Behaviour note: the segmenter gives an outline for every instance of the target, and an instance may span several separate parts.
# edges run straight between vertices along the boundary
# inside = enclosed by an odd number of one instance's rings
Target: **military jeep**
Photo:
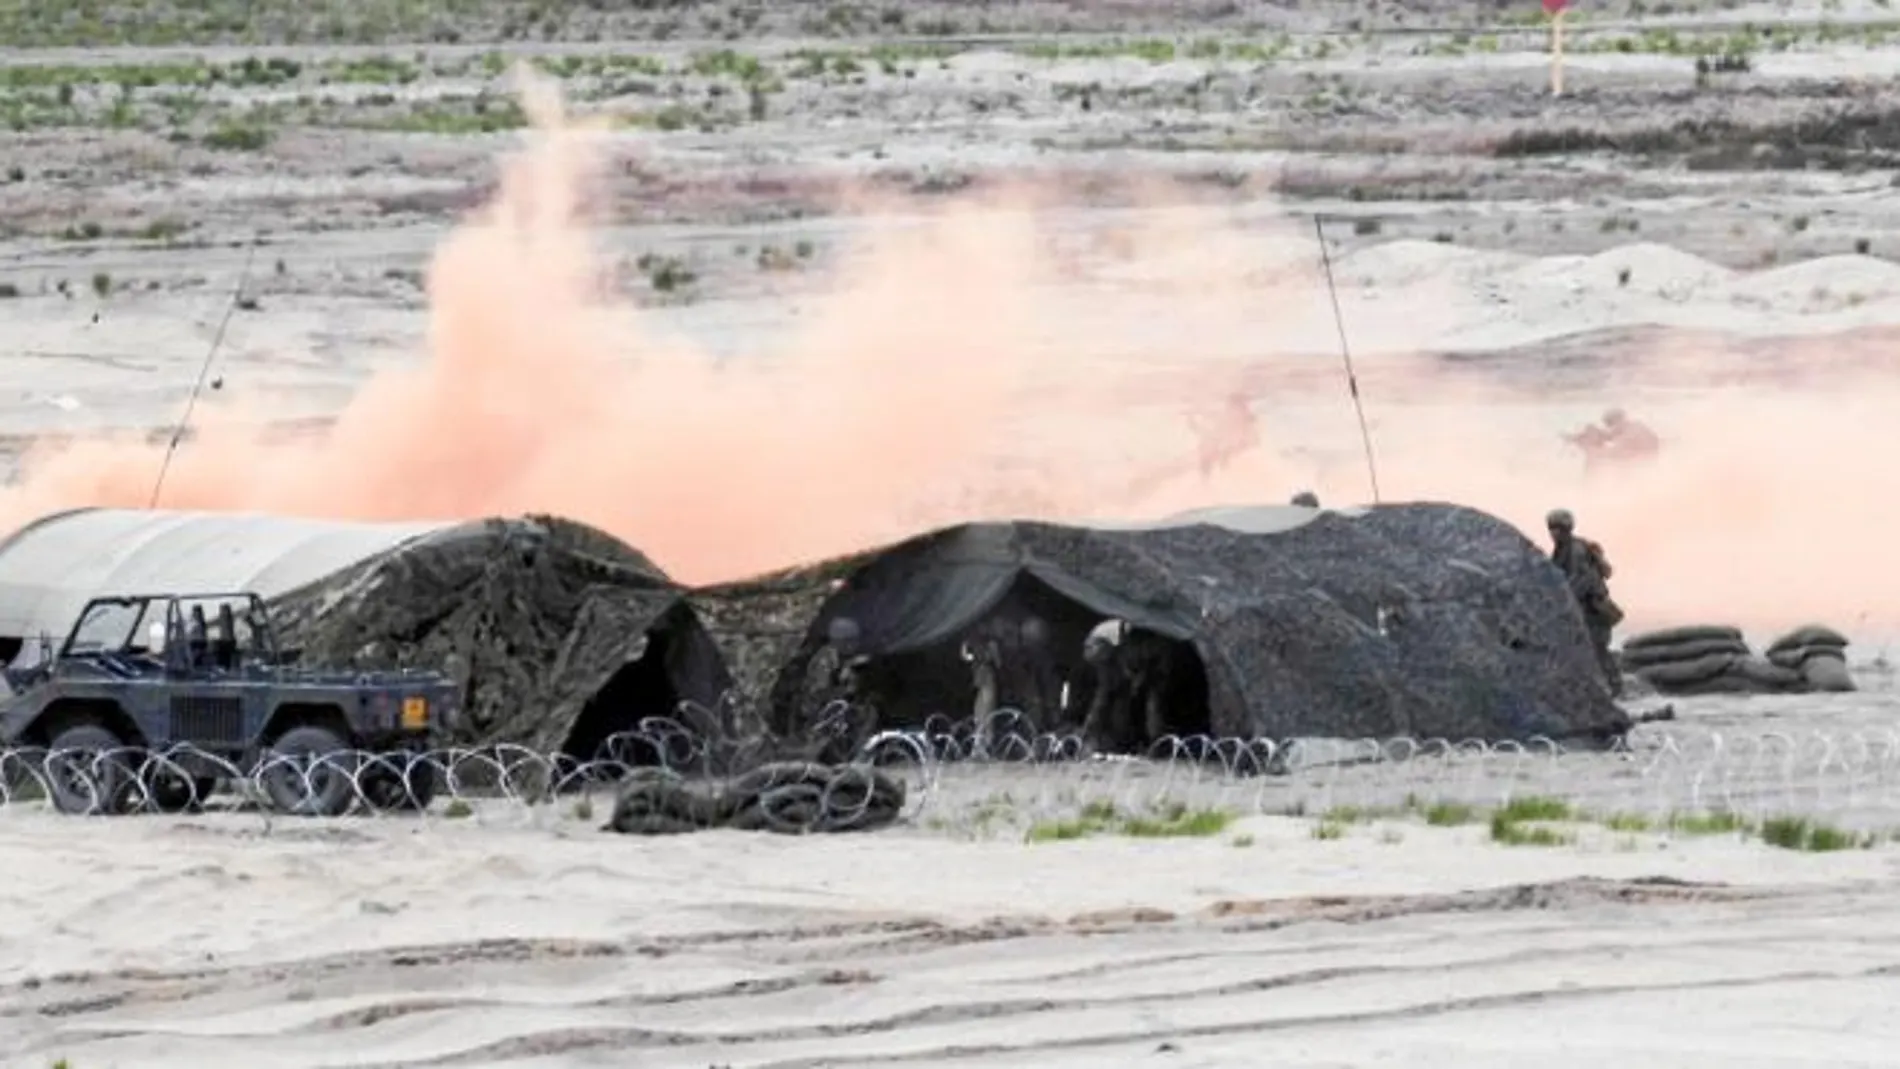
[[[458,690],[447,677],[422,672],[326,672],[287,665],[266,607],[256,594],[162,594],[97,598],[89,602],[57,651],[43,637],[38,662],[6,673],[12,694],[0,706],[0,744],[46,755],[41,768],[54,807],[69,814],[117,813],[142,808],[177,811],[202,804],[225,780],[254,780],[273,809],[297,815],[334,816],[347,812],[360,800],[383,809],[424,808],[438,789],[438,768],[422,756],[459,710]]]

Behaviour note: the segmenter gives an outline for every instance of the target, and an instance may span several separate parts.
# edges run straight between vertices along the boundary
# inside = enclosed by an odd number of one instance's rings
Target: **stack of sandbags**
[[[784,834],[833,833],[874,830],[897,822],[907,801],[907,781],[866,765],[833,766],[799,762],[769,763],[729,780],[692,780],[664,768],[635,768],[627,774],[620,789],[613,814],[605,830],[642,835],[676,834],[716,828],[775,832]]]
[[[1782,670],[1799,674],[1804,684],[1802,689],[1830,692],[1846,692],[1855,690],[1856,686],[1848,669],[1845,650],[1849,642],[1845,636],[1823,625],[1807,625],[1794,630],[1774,641],[1766,652],[1767,660]]]
[[[1690,625],[1651,632],[1631,637],[1622,645],[1621,660],[1624,669],[1664,694],[1760,693],[1779,689],[1773,678],[1785,678],[1789,684],[1801,681],[1798,671],[1760,680],[1752,677],[1758,674],[1748,662],[1755,661],[1739,629],[1723,625]],[[1774,669],[1773,665],[1757,661],[1761,668]]]

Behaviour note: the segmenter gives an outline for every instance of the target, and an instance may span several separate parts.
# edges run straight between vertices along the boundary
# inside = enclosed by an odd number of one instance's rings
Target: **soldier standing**
[[[1093,672],[1095,684],[1079,731],[1089,748],[1099,753],[1120,751],[1129,746],[1130,695],[1120,648],[1129,625],[1118,619],[1109,619],[1090,631],[1084,643],[1083,659]]]
[[[858,673],[868,659],[861,654],[861,631],[854,619],[839,616],[828,623],[825,642],[813,655],[806,668],[806,681],[804,691],[806,724],[815,723],[835,701],[854,702],[858,697]]]
[[[1610,596],[1607,583],[1613,572],[1600,544],[1575,534],[1574,516],[1566,509],[1556,509],[1547,514],[1547,525],[1553,544],[1550,559],[1563,574],[1583,614],[1598,661],[1612,694],[1620,696],[1623,690],[1621,671],[1609,649],[1612,630],[1625,616]]]

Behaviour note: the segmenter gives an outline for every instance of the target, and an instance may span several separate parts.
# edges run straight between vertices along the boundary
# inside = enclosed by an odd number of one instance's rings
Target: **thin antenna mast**
[[[247,253],[236,288],[214,335],[180,419],[173,431],[151,494],[148,509],[156,509],[172,461],[186,431],[216,354],[221,344],[230,321],[240,304],[260,240],[255,237]]]
[[[1380,503],[1381,499],[1373,447],[1351,356],[1321,216],[1316,213],[1313,217],[1316,236],[1318,240],[1323,268],[1341,347],[1341,352],[1350,393],[1361,433],[1364,452],[1374,504]]]

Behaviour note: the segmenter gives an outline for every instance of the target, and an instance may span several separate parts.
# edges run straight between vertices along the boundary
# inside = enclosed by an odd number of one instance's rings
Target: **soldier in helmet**
[[[1126,621],[1110,619],[1102,622],[1089,632],[1084,642],[1083,659],[1094,675],[1094,684],[1080,730],[1085,743],[1096,752],[1117,752],[1131,747],[1131,695],[1120,648],[1129,629]]]
[[[828,622],[825,642],[813,655],[807,666],[805,691],[805,723],[814,723],[834,701],[855,701],[858,696],[858,672],[868,658],[860,654],[861,632],[855,620],[848,617],[837,617]]]
[[[1294,495],[1289,504],[1316,509],[1320,507],[1319,500],[1314,492],[1309,490],[1302,490]]]
[[[1625,615],[1609,594],[1607,583],[1613,572],[1600,544],[1575,534],[1575,519],[1567,509],[1556,509],[1547,514],[1547,527],[1552,540],[1551,562],[1562,572],[1586,622],[1596,655],[1612,694],[1620,696],[1622,692],[1621,672],[1610,650],[1611,633]]]

